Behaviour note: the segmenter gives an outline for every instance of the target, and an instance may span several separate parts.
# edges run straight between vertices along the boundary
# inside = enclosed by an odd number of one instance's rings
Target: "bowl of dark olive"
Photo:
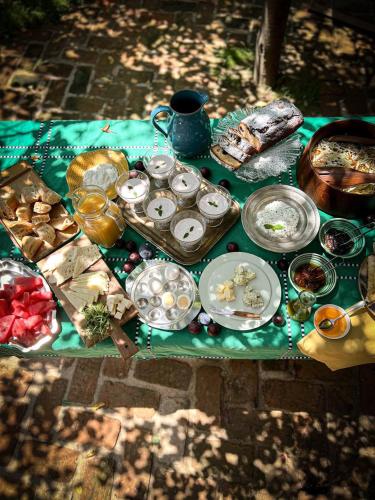
[[[328,295],[335,287],[337,280],[337,275],[333,264],[327,259],[319,254],[311,253],[306,253],[297,256],[291,263],[288,269],[288,273],[289,279],[293,287],[299,292],[303,290],[307,290],[313,292],[317,298]]]
[[[319,240],[322,247],[329,255],[336,257],[340,257],[344,259],[356,257],[363,250],[365,243],[365,238],[355,224],[343,218],[333,218],[324,223],[321,227],[319,233]]]

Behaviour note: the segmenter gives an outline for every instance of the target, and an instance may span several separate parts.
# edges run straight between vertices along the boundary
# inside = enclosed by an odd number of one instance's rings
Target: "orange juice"
[[[79,193],[75,193],[73,197],[73,204],[76,210],[74,218],[80,227],[90,239],[92,241],[107,248],[111,248],[121,236],[124,229],[125,225],[120,208],[114,203],[110,201],[102,190],[93,186],[79,188]]]
[[[314,318],[314,325],[318,332],[325,337],[331,339],[340,338],[347,334],[349,330],[350,326],[350,321],[347,315],[337,320],[331,329],[325,330],[321,330],[318,326],[321,321],[325,319],[330,319],[334,320],[340,316],[344,313],[343,309],[331,304],[321,306],[315,313]]]

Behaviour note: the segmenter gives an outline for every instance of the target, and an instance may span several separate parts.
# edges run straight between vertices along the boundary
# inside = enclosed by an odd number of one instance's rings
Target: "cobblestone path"
[[[186,360],[132,361],[126,366],[118,359],[16,360],[17,358],[0,359],[0,498],[75,499],[243,499],[366,499],[375,497],[375,405],[374,390],[375,368],[370,366],[333,373],[313,361],[228,361]],[[0,119],[45,119],[146,118],[154,105],[167,102],[174,89],[204,85],[211,95],[210,116],[221,116],[238,106],[261,103],[277,95],[287,95],[296,101],[307,114],[375,114],[374,50],[372,38],[313,15],[294,1],[282,61],[283,78],[277,92],[255,88],[251,79],[252,51],[261,13],[261,2],[205,1],[136,0],[125,2],[90,3],[65,16],[61,23],[19,33],[15,39],[0,42]]]

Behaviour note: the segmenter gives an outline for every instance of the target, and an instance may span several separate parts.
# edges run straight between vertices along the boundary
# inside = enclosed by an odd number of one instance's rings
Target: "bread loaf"
[[[274,101],[267,105],[256,110],[240,122],[238,129],[242,137],[251,143],[255,148],[257,152],[262,151],[292,134],[298,128],[303,124],[303,115],[295,105],[289,101],[284,99],[280,99]]]
[[[242,165],[242,163],[224,151],[222,147],[217,144],[211,147],[211,154],[218,162],[219,163],[223,163],[229,168],[233,170],[237,169],[238,168]]]

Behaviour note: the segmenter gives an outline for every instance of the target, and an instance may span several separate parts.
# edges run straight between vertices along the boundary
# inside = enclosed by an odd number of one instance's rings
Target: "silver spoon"
[[[356,312],[361,309],[365,306],[367,307],[375,303],[375,301],[374,301],[367,303],[362,300],[355,304],[345,312],[338,317],[334,319],[325,318],[319,323],[318,328],[323,331],[332,329],[338,320],[339,320],[347,315],[349,316],[353,315],[354,312]]]

